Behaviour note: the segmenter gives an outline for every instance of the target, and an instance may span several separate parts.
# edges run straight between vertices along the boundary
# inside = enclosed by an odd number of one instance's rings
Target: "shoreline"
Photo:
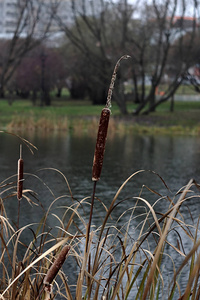
[[[200,136],[200,122],[191,116],[191,118],[186,118],[183,114],[179,112],[180,121],[173,112],[171,116],[165,114],[159,115],[135,116],[131,115],[123,116],[111,116],[109,124],[108,134],[163,134],[186,135],[193,135]],[[86,134],[91,135],[96,134],[98,127],[99,117],[95,116],[69,117],[52,118],[42,117],[35,119],[32,117],[29,118],[24,116],[21,118],[15,118],[1,129],[6,131],[15,132],[20,132],[24,133],[29,132],[44,132],[48,133],[57,132],[63,132],[71,134]],[[181,114],[183,118],[180,118]]]
[[[10,106],[6,100],[2,100],[0,104],[0,129],[3,130],[19,132],[62,132],[81,134],[96,134],[98,127],[99,120],[103,105],[95,106],[85,101],[70,101],[66,102],[62,101],[55,101],[51,106],[45,107],[32,106],[31,102],[23,100],[19,100],[15,102]],[[109,132],[113,133],[122,134],[127,133],[165,134],[200,135],[200,102],[182,101],[177,101],[174,105],[174,112],[170,112],[170,103],[163,103],[156,111],[146,115],[133,115],[134,108],[132,103],[128,103],[128,115],[121,115],[115,102],[112,105],[109,127]]]

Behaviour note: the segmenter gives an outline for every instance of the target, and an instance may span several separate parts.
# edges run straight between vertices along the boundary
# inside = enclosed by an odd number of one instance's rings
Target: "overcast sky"
[[[189,16],[193,16],[194,12],[194,0],[185,0],[186,10],[185,15]],[[142,3],[148,3],[150,4],[154,1],[152,0],[126,0],[131,4],[135,4],[139,3],[140,7]],[[178,4],[177,15],[181,15],[182,13],[182,4],[183,0],[178,0]],[[157,3],[163,4],[164,0],[156,0]],[[200,13],[198,12],[196,12],[199,18]],[[174,3],[174,0],[171,2]]]

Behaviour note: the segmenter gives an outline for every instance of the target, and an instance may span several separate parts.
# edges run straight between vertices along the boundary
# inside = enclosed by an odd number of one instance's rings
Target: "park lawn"
[[[31,101],[27,100],[15,100],[10,106],[7,100],[2,100],[1,98],[0,103],[0,125],[3,126],[10,123],[14,119],[19,118],[17,117],[24,118],[28,118],[32,117],[37,120],[37,119],[42,117],[48,119],[64,117],[72,118],[76,117],[99,116],[100,112],[104,105],[93,105],[88,101],[79,100],[69,101],[56,100],[52,102],[51,106],[43,106],[45,107],[37,106],[33,106]],[[120,114],[119,107],[115,104],[113,104],[111,109],[113,115]]]
[[[33,106],[31,101],[27,100],[15,100],[10,106],[7,100],[0,100],[0,128],[6,130],[15,129],[15,130],[24,128],[29,129],[43,129],[47,130],[56,129],[60,129],[64,130],[73,128],[75,123],[79,127],[84,127],[91,126],[91,119],[98,119],[103,106],[104,105],[92,105],[90,101],[76,100],[72,101],[68,100],[56,100],[52,101],[52,105],[47,107]],[[112,119],[117,120],[117,122],[125,123],[136,127],[140,126],[140,129],[145,126],[150,128],[161,127],[161,128],[177,126],[185,128],[189,127],[198,131],[200,127],[200,101],[198,102],[185,101],[179,102],[176,101],[174,107],[174,112],[170,113],[170,102],[164,103],[157,108],[156,112],[147,115],[133,116],[132,113],[136,107],[136,104],[129,102],[127,106],[129,112],[128,116],[121,116],[118,106],[113,102],[111,107],[112,115]]]

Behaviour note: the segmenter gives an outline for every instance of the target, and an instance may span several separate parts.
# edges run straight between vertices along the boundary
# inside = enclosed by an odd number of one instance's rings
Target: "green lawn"
[[[53,101],[51,106],[47,107],[33,106],[31,101],[27,100],[15,100],[10,106],[7,100],[0,100],[0,129],[17,129],[28,128],[32,129],[35,127],[49,129],[68,129],[74,127],[73,122],[80,125],[79,127],[89,123],[92,118],[98,118],[103,107],[103,106],[93,105],[88,101],[79,101],[59,100]],[[138,125],[150,127],[154,126],[159,127],[179,126],[188,127],[199,127],[200,113],[200,102],[187,102],[175,102],[174,113],[169,112],[170,104],[169,102],[164,103],[158,107],[156,112],[146,116],[133,117],[131,114],[134,110],[137,104],[129,103],[127,104],[129,114],[127,117],[121,116],[118,106],[114,102],[111,109],[112,113],[112,119],[118,118],[122,122]]]

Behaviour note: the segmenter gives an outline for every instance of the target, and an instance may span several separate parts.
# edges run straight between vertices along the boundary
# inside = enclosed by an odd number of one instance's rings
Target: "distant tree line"
[[[155,110],[157,106],[166,101],[170,100],[181,83],[186,77],[190,68],[200,64],[199,50],[200,45],[199,26],[199,2],[195,0],[184,0],[180,1],[168,0],[137,1],[135,5],[127,0],[112,1],[104,0],[90,0],[90,15],[85,0],[79,0],[82,9],[78,10],[74,0],[70,0],[74,21],[73,25],[68,23],[57,13],[58,3],[52,7],[40,36],[36,38],[34,34],[36,23],[41,17],[38,10],[37,21],[31,23],[33,27],[30,31],[30,35],[25,38],[20,38],[19,29],[15,33],[12,40],[0,42],[0,92],[2,98],[6,89],[17,93],[22,97],[31,96],[34,104],[40,95],[40,105],[51,105],[50,94],[51,89],[57,90],[57,95],[60,96],[63,87],[69,88],[71,99],[87,97],[95,104],[105,104],[107,92],[114,66],[119,57],[125,54],[131,55],[131,59],[122,62],[119,69],[113,97],[119,107],[122,114],[127,114],[127,100],[131,100],[138,104],[134,114],[147,113]],[[45,43],[52,22],[56,23],[60,31],[64,33],[63,41],[59,46],[53,47]],[[129,81],[132,88],[129,94],[125,91],[125,85]],[[158,91],[161,84],[163,88],[161,92]],[[197,79],[194,86],[198,86]],[[23,22],[24,18],[18,21]]]

